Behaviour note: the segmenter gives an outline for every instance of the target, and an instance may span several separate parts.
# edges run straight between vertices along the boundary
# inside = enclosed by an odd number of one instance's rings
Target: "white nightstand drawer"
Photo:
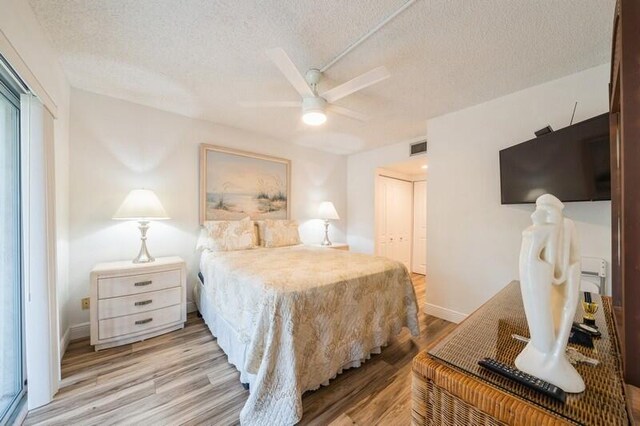
[[[152,273],[111,278],[103,278],[98,280],[98,298],[103,299],[160,290],[168,288],[181,286],[181,270],[174,270]]]
[[[136,342],[182,328],[186,320],[186,264],[179,256],[157,258],[152,262],[136,264],[130,261],[109,262],[97,264],[91,272],[90,303],[90,322],[91,344],[98,350]]]
[[[169,307],[141,313],[103,320],[99,320],[99,339],[107,339],[130,334],[134,334],[162,326],[167,324],[179,322],[182,316],[182,305],[175,305]]]
[[[180,304],[182,300],[182,287],[176,287],[170,289],[144,293],[130,296],[126,296],[99,300],[99,307],[98,311],[100,320],[154,310]]]

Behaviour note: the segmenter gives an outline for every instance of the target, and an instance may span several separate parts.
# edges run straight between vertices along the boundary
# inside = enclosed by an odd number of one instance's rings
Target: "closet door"
[[[413,248],[413,260],[412,264],[413,268],[412,272],[426,275],[426,205],[427,201],[426,186],[426,181],[414,182],[414,195],[413,199],[414,211],[414,225]]]
[[[378,182],[377,191],[378,189],[376,210],[377,232],[377,254],[403,262],[410,270],[411,262],[412,241],[413,191],[411,182],[380,176]]]
[[[390,207],[393,212],[392,219],[394,223],[396,237],[394,250],[392,258],[405,264],[408,270],[411,271],[412,236],[413,230],[413,183],[401,180],[395,180],[394,187],[394,193],[396,202]]]
[[[390,237],[389,237],[387,229],[387,207],[388,203],[387,198],[388,194],[393,192],[389,190],[390,181],[392,181],[386,177],[378,176],[377,179],[376,209],[375,213],[376,227],[376,255],[388,257],[388,250]]]
[[[399,226],[396,219],[398,212],[397,206],[400,199],[398,192],[397,180],[395,179],[385,177],[386,202],[384,207],[385,211],[385,224],[387,240],[386,243],[387,248],[385,256],[393,259],[398,260],[399,232]]]

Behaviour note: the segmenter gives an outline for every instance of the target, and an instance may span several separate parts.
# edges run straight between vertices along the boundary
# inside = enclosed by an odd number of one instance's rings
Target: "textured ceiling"
[[[298,100],[298,95],[265,55],[266,48],[283,47],[303,74],[309,68],[322,66],[402,4],[404,0],[239,0],[221,1],[199,0],[29,0],[60,54],[62,63],[72,86],[197,118],[255,131],[289,142],[338,153],[350,153],[425,135],[427,119],[609,61],[609,54],[614,0],[420,0],[326,72],[320,89],[331,87],[382,64],[392,73],[389,79],[335,103],[369,114],[373,120],[363,123],[332,114],[322,128],[310,128],[301,124],[299,109],[249,109],[238,106],[238,101]]]

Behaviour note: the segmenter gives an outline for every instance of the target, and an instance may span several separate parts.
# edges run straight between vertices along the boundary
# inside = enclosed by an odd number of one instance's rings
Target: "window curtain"
[[[28,406],[29,410],[48,404],[58,389],[60,375],[58,317],[56,295],[55,175],[54,164],[54,130],[53,117],[50,113],[34,95],[21,95],[21,120],[23,232],[25,305],[25,324],[26,356],[28,388]]]

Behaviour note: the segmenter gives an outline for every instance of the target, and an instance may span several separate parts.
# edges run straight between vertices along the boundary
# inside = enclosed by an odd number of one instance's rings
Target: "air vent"
[[[424,142],[420,142],[412,144],[411,143],[410,150],[410,156],[421,154],[427,152],[427,141],[422,141]]]

